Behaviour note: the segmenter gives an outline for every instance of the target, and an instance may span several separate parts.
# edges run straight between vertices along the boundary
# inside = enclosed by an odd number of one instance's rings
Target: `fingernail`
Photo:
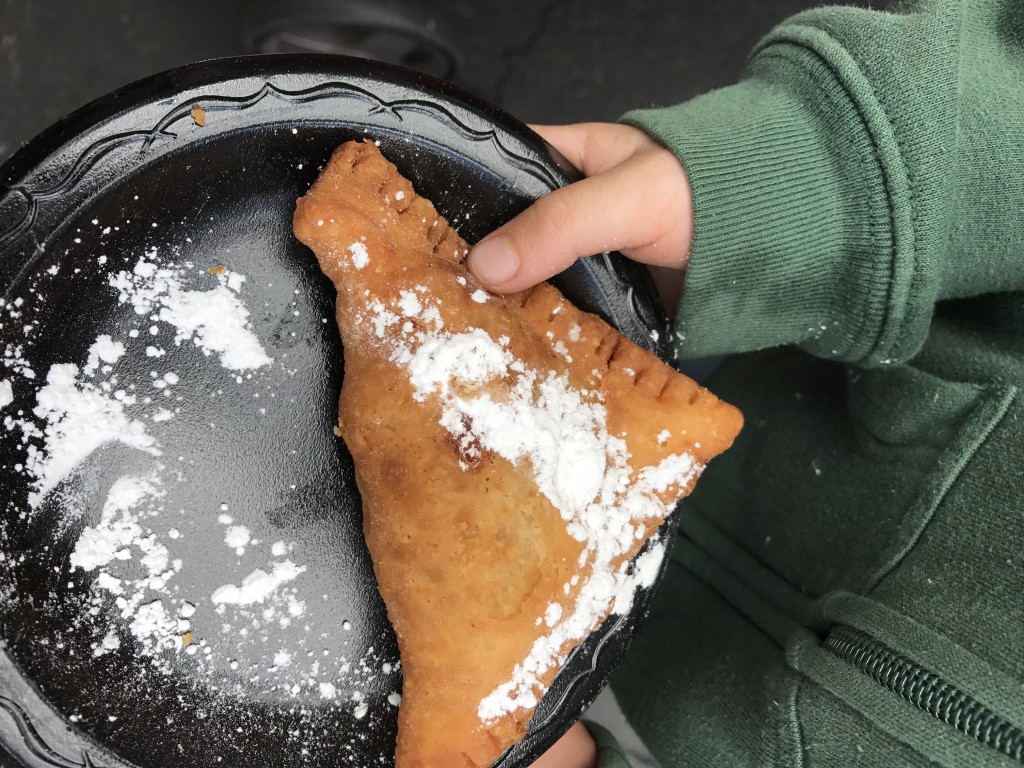
[[[471,252],[469,258],[469,268],[483,283],[494,286],[498,286],[506,282],[515,276],[519,268],[519,259],[505,237],[498,237],[487,239],[477,245]]]

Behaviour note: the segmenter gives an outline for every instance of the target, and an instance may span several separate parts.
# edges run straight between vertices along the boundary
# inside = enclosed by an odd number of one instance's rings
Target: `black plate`
[[[120,388],[138,399],[121,410],[159,444],[160,456],[114,439],[97,447],[33,510],[24,463],[43,440],[8,420],[0,435],[0,761],[31,766],[333,766],[392,765],[397,709],[387,698],[402,689],[397,650],[362,539],[360,506],[349,455],[331,431],[342,376],[341,347],[332,319],[333,289],[290,230],[292,209],[336,144],[368,135],[471,243],[571,177],[574,171],[524,126],[493,107],[435,80],[368,62],[326,57],[266,57],[208,62],[155,76],[94,102],[44,133],[0,169],[0,380],[12,383],[14,400],[0,411],[0,417],[41,424],[31,411],[53,365],[75,364],[80,385],[110,397]],[[132,514],[140,529],[126,559],[107,566],[130,600],[141,577],[143,548],[159,543],[183,563],[166,582],[143,592],[174,618],[184,600],[195,603],[191,641],[198,650],[144,654],[126,619],[92,572],[71,568],[70,557],[85,528],[99,526],[103,505],[119,477],[159,476],[163,497],[150,497]],[[188,339],[175,345],[175,323],[136,314],[109,283],[153,248],[184,289],[208,291],[219,283],[206,269],[222,264],[247,280],[235,294],[249,310],[252,330],[273,362],[252,370],[231,371]],[[502,757],[501,766],[523,765],[554,742],[598,694],[628,645],[651,595],[644,593],[629,615],[610,620],[571,657],[537,711],[526,739]],[[576,303],[607,318],[636,342],[661,352],[667,326],[645,272],[615,254],[582,261],[556,281]],[[307,570],[261,603],[215,610],[210,598],[215,589],[287,559]],[[85,374],[87,351],[101,333],[127,346],[111,370]],[[256,538],[239,556],[225,542],[223,514]],[[153,382],[171,370],[179,382],[158,390]],[[189,114],[195,102],[205,110],[205,128]],[[147,357],[146,346],[163,348],[163,357]],[[82,415],[82,402],[57,403]],[[160,407],[174,416],[153,422]],[[121,645],[104,649],[108,634]]]

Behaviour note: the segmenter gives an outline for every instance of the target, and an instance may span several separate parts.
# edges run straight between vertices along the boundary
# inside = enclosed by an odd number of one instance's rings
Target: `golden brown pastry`
[[[627,611],[637,586],[649,586],[660,560],[660,548],[630,563],[681,497],[690,490],[707,461],[728,447],[741,426],[741,415],[594,316],[578,310],[547,284],[505,298],[486,293],[462,264],[469,247],[370,142],[342,144],[308,193],[297,202],[295,235],[311,248],[337,289],[337,320],[344,343],[345,373],[337,423],[354,460],[364,507],[364,530],[381,591],[398,638],[404,676],[396,758],[398,768],[486,767],[522,736],[539,699],[569,652],[611,613]]]

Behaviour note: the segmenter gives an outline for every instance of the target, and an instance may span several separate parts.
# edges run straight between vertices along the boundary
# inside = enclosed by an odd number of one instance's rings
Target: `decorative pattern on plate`
[[[84,150],[73,165],[58,182],[35,188],[15,186],[8,192],[24,201],[25,207],[21,218],[0,231],[0,252],[5,251],[22,232],[33,225],[40,202],[64,195],[80,183],[99,161],[110,153],[142,144],[136,158],[140,165],[149,151],[158,142],[175,140],[179,135],[168,129],[181,121],[191,121],[192,104],[199,103],[208,114],[226,110],[245,110],[256,106],[266,98],[272,97],[288,103],[305,104],[322,100],[353,98],[366,104],[365,116],[388,115],[401,124],[404,112],[414,111],[457,129],[471,142],[490,142],[499,153],[552,190],[566,182],[542,164],[515,152],[503,144],[496,130],[474,128],[442,103],[418,98],[400,98],[389,101],[367,89],[351,83],[331,81],[302,90],[289,90],[269,81],[263,83],[256,91],[242,96],[200,93],[189,95],[187,101],[172,108],[149,129],[112,134],[96,141]],[[212,119],[208,124],[212,128],[217,124]],[[346,113],[346,119],[353,119],[354,115]]]
[[[12,720],[22,740],[20,744],[8,742],[4,745],[14,759],[18,759],[31,768],[105,768],[106,763],[94,761],[87,749],[82,748],[78,759],[64,757],[54,750],[41,738],[24,709],[16,702],[5,696],[0,696],[0,711]],[[4,753],[0,752],[0,758]]]

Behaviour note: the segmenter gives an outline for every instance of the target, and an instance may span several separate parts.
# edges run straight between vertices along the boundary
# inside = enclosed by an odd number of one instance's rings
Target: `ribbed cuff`
[[[627,757],[616,739],[607,729],[594,722],[583,720],[584,725],[597,744],[598,752],[598,768],[630,768]]]
[[[859,362],[872,356],[887,315],[893,244],[885,188],[869,137],[850,98],[813,56],[797,65],[770,55],[767,75],[754,70],[750,79],[671,108],[630,112],[621,119],[646,131],[674,152],[687,170],[694,203],[694,237],[676,325],[680,356],[694,357],[745,351],[794,342],[821,356]]]

